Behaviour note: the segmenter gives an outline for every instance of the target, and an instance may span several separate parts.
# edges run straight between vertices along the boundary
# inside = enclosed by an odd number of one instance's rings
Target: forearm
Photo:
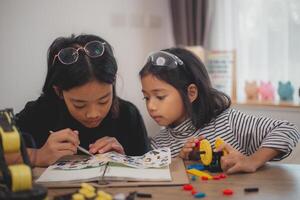
[[[255,154],[258,148],[262,147],[267,148],[280,149],[282,152],[282,154],[275,157],[271,160],[280,160],[288,156],[297,144],[300,138],[300,133],[297,127],[293,124],[287,121],[273,119],[265,117],[257,117],[245,114],[239,111],[234,110],[233,109],[228,118],[228,122],[235,137],[240,145],[241,148],[250,155]]]
[[[256,169],[260,168],[262,166],[268,161],[272,159],[278,155],[281,152],[277,150],[272,148],[259,148],[255,153],[250,156],[249,157],[255,168]]]
[[[9,165],[19,163],[23,162],[22,161],[22,159],[20,153],[13,153],[8,155],[7,153],[5,156],[6,163]]]
[[[7,164],[11,164],[22,163],[23,161],[23,157],[22,159],[21,153],[12,153],[10,154],[6,154],[5,157]],[[37,149],[27,148],[26,151],[27,149],[28,156],[30,161],[33,166],[35,166],[36,165],[37,157],[36,155]]]
[[[29,148],[27,148],[27,150],[30,161],[31,162],[33,166],[41,166],[39,155],[38,153],[39,149]]]

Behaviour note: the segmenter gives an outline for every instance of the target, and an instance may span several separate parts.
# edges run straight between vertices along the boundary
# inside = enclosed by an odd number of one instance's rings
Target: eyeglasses
[[[172,69],[184,64],[182,60],[180,59],[175,55],[168,52],[163,51],[159,51],[151,54],[150,55],[148,58],[148,62],[150,60],[153,65],[158,66],[164,66]]]
[[[52,65],[55,63],[57,57],[62,64],[69,65],[74,63],[77,62],[79,55],[79,50],[84,50],[86,54],[87,55],[92,58],[96,58],[102,56],[104,52],[105,48],[105,43],[103,43],[99,41],[90,41],[83,47],[76,48],[70,47],[64,48],[59,51],[58,54],[56,54],[53,60]]]

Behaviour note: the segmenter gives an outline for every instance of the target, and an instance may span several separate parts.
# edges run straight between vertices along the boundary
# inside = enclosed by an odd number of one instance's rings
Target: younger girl
[[[178,156],[187,159],[189,154],[193,149],[195,143],[205,137],[213,145],[216,138],[220,137],[225,141],[225,145],[221,146],[218,151],[225,149],[230,153],[222,157],[221,164],[222,170],[228,173],[243,172],[253,172],[267,161],[272,160],[281,160],[289,155],[298,142],[300,135],[296,127],[292,124],[286,121],[273,120],[268,118],[251,116],[230,108],[231,101],[228,96],[212,88],[209,77],[204,65],[197,57],[187,50],[179,48],[173,48],[152,53],[148,58],[147,62],[139,73],[142,85],[142,90],[150,116],[160,125],[165,127],[151,140],[151,148],[171,147],[171,152],[173,157]]]
[[[47,75],[43,89],[43,94],[35,101],[27,103],[24,109],[18,114],[16,122],[21,131],[31,134],[36,144],[37,149],[29,149],[29,154],[33,155],[32,151],[35,152],[36,158],[35,165],[42,166],[51,164],[62,156],[76,154],[78,144],[87,149],[92,153],[103,153],[112,150],[130,155],[142,155],[148,151],[148,147],[146,130],[141,116],[137,108],[130,102],[120,99],[116,94],[115,88],[117,68],[117,63],[110,45],[108,42],[97,36],[91,35],[80,35],[76,37],[62,38],[57,38],[51,45],[48,51],[48,70]]]

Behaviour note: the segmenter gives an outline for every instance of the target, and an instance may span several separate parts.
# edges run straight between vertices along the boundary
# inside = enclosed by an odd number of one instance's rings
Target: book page
[[[120,164],[110,163],[107,169],[106,170],[104,179],[107,180],[117,180],[138,181],[170,181],[172,180],[169,167],[157,168],[134,168],[126,166]]]
[[[78,169],[66,170],[57,169],[56,166],[49,166],[44,172],[36,181],[37,183],[48,182],[68,182],[81,181],[85,181],[98,180],[98,179],[102,173],[103,175],[104,167],[105,166],[90,167]]]
[[[95,156],[98,157],[99,161],[103,161],[105,160],[110,162],[124,164],[124,165],[136,168],[159,168],[168,166],[171,162],[171,157],[170,148],[162,148],[158,149],[155,149],[141,156],[129,156],[117,153],[118,152],[110,152],[103,154],[99,154]]]
[[[37,180],[36,182],[61,182],[88,181],[97,180],[103,176],[103,172],[105,171],[105,179],[120,180],[148,181],[158,181],[156,180],[170,181],[171,177],[169,168],[169,164],[171,163],[170,149],[166,148],[162,149],[157,149],[149,152],[141,156],[128,156],[112,152],[97,155],[93,157],[87,157],[75,159],[67,159],[58,161],[53,165],[49,166]],[[109,167],[105,167],[109,163]]]

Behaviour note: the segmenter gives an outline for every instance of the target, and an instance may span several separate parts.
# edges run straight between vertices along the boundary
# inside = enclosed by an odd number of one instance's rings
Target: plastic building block
[[[112,200],[113,199],[111,195],[103,191],[98,191],[97,194],[97,198],[98,198],[102,200]]]
[[[144,198],[152,198],[152,194],[148,193],[141,193],[137,192],[136,195],[137,197]]]
[[[201,192],[199,192],[195,194],[194,197],[197,198],[202,198],[206,196],[206,194]]]
[[[226,175],[222,173],[222,174],[219,175],[221,179],[226,178],[228,177]]]
[[[247,192],[258,192],[259,190],[259,188],[255,187],[251,188],[245,188],[244,191]]]
[[[211,146],[208,140],[207,139],[203,139],[202,141],[201,139],[201,145],[199,146],[199,150],[201,154],[200,155],[201,160],[204,165],[209,165],[212,161],[213,154]],[[202,152],[204,153],[201,153]]]
[[[213,178],[213,180],[220,180],[221,179],[219,175],[214,175]]]
[[[195,195],[197,192],[193,189],[191,192],[192,195]]]
[[[83,195],[87,198],[92,198],[96,196],[96,193],[85,188],[81,188],[80,190],[79,188],[79,193]]]
[[[224,191],[223,189],[223,194],[226,195],[233,195],[233,190],[229,189],[225,189]]]
[[[77,193],[76,193],[72,195],[72,200],[85,200],[85,199],[84,195]]]
[[[187,172],[193,175],[198,176],[200,177],[205,176],[210,180],[214,178],[209,174],[199,170],[193,169],[189,169],[191,170],[187,170]]]
[[[90,191],[95,192],[96,188],[95,190],[95,187],[90,184],[86,183],[81,183],[81,188],[84,188]]]
[[[116,200],[125,200],[126,199],[126,195],[123,193],[119,193],[115,195],[114,195],[113,199]]]
[[[193,186],[189,184],[187,184],[183,186],[183,189],[187,191],[192,190],[193,190]]]
[[[191,178],[192,181],[196,181],[197,177],[193,175]]]
[[[197,163],[196,164],[192,164],[187,166],[187,169],[194,169],[201,170],[205,170],[205,166],[201,164]]]
[[[198,148],[200,144],[200,141],[199,141],[195,143],[195,147]]]

